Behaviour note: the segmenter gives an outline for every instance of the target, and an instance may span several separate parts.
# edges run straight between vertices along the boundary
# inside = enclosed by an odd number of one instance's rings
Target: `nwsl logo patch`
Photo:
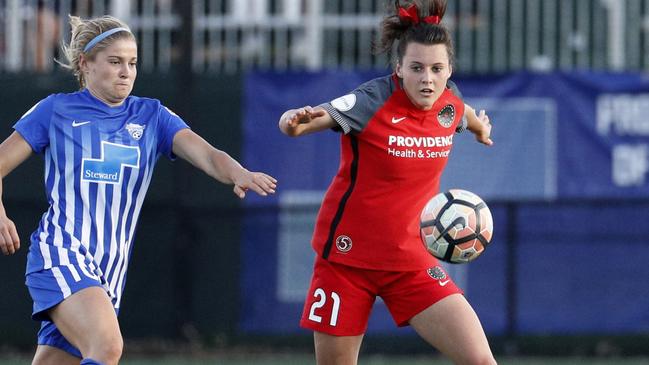
[[[126,129],[129,133],[133,139],[137,140],[141,139],[142,136],[146,125],[140,125],[132,123],[128,123],[126,126]]]
[[[443,127],[448,128],[451,126],[454,120],[455,116],[455,110],[453,105],[449,104],[448,104],[441,109],[437,116],[438,121]]]
[[[331,105],[338,110],[343,112],[348,111],[352,109],[356,103],[356,95],[354,94],[349,94],[335,99],[331,101]]]

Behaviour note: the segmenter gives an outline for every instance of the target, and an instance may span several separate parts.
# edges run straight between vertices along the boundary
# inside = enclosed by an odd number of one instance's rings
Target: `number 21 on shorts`
[[[314,292],[314,297],[319,298],[311,306],[308,319],[318,323],[322,323],[322,317],[316,314],[316,310],[324,307],[327,301],[327,296],[325,291],[321,288],[317,288]],[[333,327],[335,327],[337,323],[338,313],[340,306],[340,299],[339,295],[335,292],[331,292],[330,298],[333,302],[329,324]]]

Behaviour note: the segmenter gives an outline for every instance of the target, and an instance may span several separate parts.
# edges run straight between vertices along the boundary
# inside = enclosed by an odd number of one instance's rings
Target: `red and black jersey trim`
[[[357,180],[359,155],[358,141],[357,137],[349,134],[353,157],[350,167],[350,183],[348,188],[343,195],[340,201],[335,215],[332,221],[327,239],[322,254],[323,259],[328,259],[332,247],[335,240],[334,236],[338,225],[342,218],[346,204],[350,196],[354,189]]]

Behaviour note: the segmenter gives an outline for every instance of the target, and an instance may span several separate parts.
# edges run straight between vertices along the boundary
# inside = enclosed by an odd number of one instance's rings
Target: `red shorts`
[[[450,295],[463,292],[455,284],[441,266],[415,271],[386,271],[362,269],[334,263],[317,256],[310,288],[307,295],[300,324],[301,327],[336,336],[354,336],[364,334],[372,307],[377,296],[382,298],[398,326],[407,326],[410,319],[433,304]]]

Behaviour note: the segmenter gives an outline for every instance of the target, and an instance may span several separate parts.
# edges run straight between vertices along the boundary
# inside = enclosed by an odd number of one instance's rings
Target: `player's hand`
[[[20,247],[20,242],[14,222],[9,219],[4,213],[0,212],[0,251],[5,255],[10,255],[15,253]]]
[[[247,191],[252,190],[262,196],[275,193],[277,180],[271,176],[261,172],[251,172],[244,168],[242,168],[236,172],[232,178],[234,185],[234,193],[240,198],[244,198]]]
[[[486,114],[485,110],[481,110],[478,116],[478,120],[480,121],[480,128],[474,131],[475,137],[477,141],[486,145],[489,146],[493,145],[493,142],[490,137],[491,135],[492,125],[489,118]]]
[[[315,109],[310,106],[306,106],[301,108],[293,110],[293,112],[289,113],[285,116],[287,125],[291,128],[296,128],[300,124],[306,124],[312,121],[312,119],[323,116],[325,115],[325,111],[321,109]]]

